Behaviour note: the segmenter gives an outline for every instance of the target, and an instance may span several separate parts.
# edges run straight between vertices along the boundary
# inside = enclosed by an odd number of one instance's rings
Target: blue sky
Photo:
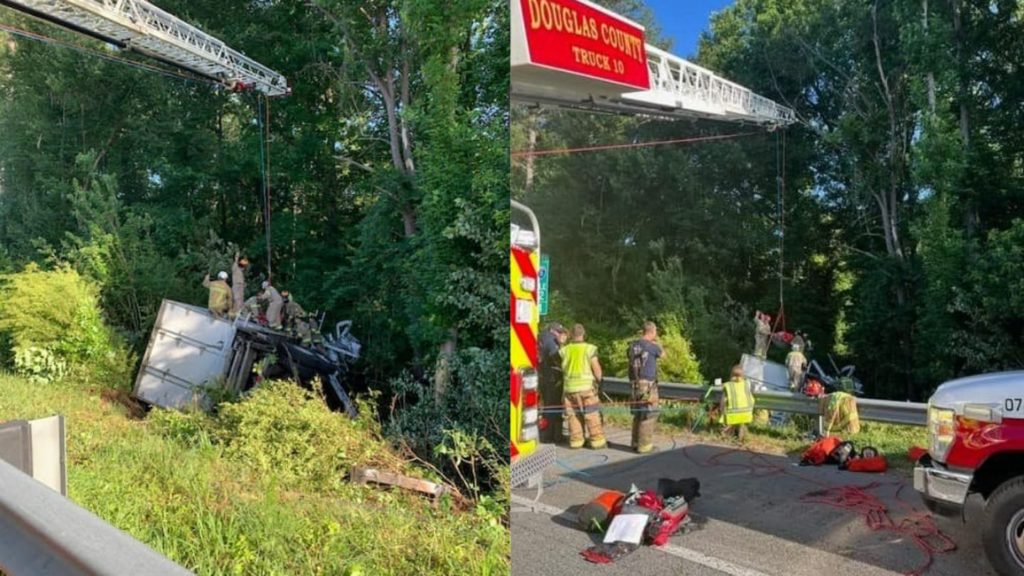
[[[710,14],[732,4],[732,0],[645,0],[647,5],[651,8],[664,35],[673,39],[673,54],[684,57],[696,55],[697,46],[700,33],[709,26]]]

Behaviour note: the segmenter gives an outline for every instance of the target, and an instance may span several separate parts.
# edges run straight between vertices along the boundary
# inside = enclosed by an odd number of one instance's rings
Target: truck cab
[[[929,444],[928,453],[919,460],[914,471],[914,485],[931,511],[944,515],[962,515],[968,494],[979,494],[985,501],[981,535],[987,557],[998,573],[1004,575],[1024,575],[1024,370],[972,376],[951,381],[940,386],[929,400],[927,420]]]

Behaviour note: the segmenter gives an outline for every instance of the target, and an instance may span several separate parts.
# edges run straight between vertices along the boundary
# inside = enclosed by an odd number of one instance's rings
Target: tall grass
[[[349,422],[335,413],[319,413],[312,400],[285,388],[272,389],[252,403],[238,403],[222,417],[153,413],[144,419],[134,417],[110,394],[100,395],[71,385],[38,385],[23,378],[0,374],[0,421],[35,418],[62,412],[67,417],[69,498],[200,575],[338,574],[342,575],[507,574],[510,568],[510,534],[496,515],[484,508],[462,512],[446,501],[434,507],[418,496],[351,484],[341,479],[351,463],[369,463],[391,466],[414,475],[428,475],[404,462],[385,442],[372,422]],[[318,450],[331,450],[327,458]]]

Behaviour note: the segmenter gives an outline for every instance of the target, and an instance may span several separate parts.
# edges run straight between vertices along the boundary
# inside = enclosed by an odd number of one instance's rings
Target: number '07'
[[[1021,410],[1022,402],[1022,398],[1005,398],[1005,409],[1012,412]]]

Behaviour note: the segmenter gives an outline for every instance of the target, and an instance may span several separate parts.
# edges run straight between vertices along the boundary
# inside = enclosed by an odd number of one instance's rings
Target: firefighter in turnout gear
[[[737,437],[742,441],[745,437],[747,424],[753,421],[754,399],[750,383],[745,379],[741,365],[737,365],[732,368],[730,380],[723,385],[722,412],[722,420],[725,425],[723,433],[729,434],[734,426],[737,431]]]
[[[279,330],[282,328],[281,319],[282,310],[284,303],[282,296],[275,287],[271,285],[269,281],[264,281],[262,285],[263,292],[260,295],[259,299],[267,302],[266,318],[268,326],[272,329]]]
[[[799,389],[802,383],[803,376],[807,365],[807,361],[802,351],[803,347],[802,340],[799,342],[794,342],[792,346],[792,350],[787,356],[785,362],[788,372],[788,382],[790,390],[795,391]]]
[[[581,324],[575,324],[572,330],[572,342],[565,346],[559,351],[562,361],[565,418],[569,421],[570,448],[581,448],[584,444],[584,423],[590,447],[595,449],[604,448],[607,444],[602,428],[599,399],[596,390],[596,383],[602,379],[601,367],[597,356],[597,347],[584,342],[585,330]]]
[[[284,325],[288,333],[300,337],[302,345],[309,346],[312,342],[312,335],[306,313],[303,308],[294,301],[291,296],[288,290],[280,292],[284,303]]]
[[[209,290],[208,308],[216,318],[224,317],[230,310],[232,306],[232,299],[231,290],[226,281],[228,277],[226,272],[222,271],[218,273],[218,280],[211,281],[208,273],[201,284]]]
[[[659,403],[657,385],[657,361],[664,356],[664,350],[657,342],[657,327],[654,322],[644,322],[641,338],[631,343],[627,351],[627,355],[632,392],[631,410],[633,414],[632,437],[631,446],[639,453],[646,453],[653,450],[653,438],[659,410]]]
[[[239,258],[237,251],[232,265],[231,280],[232,302],[230,317],[232,318],[237,317],[242,310],[245,299],[245,270],[249,264],[248,258]]]
[[[769,347],[771,334],[770,317],[759,310],[755,312],[755,348],[754,352],[755,356],[763,360],[766,359]]]

